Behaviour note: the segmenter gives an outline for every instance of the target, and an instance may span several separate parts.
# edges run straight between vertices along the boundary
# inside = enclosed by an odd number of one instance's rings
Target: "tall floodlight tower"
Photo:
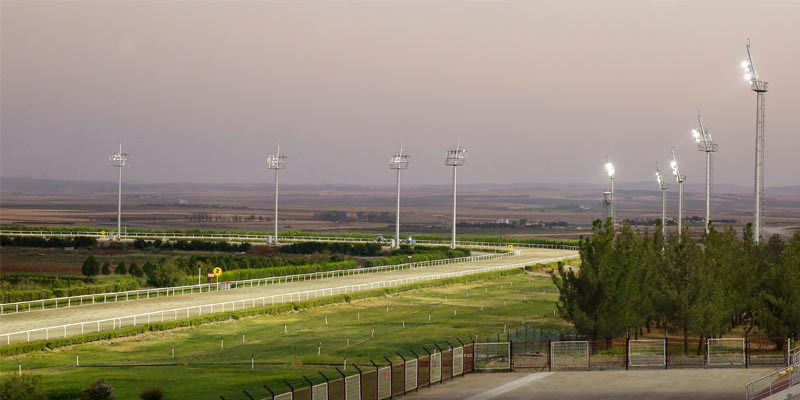
[[[678,234],[680,237],[682,230],[682,219],[683,197],[683,189],[686,176],[680,174],[674,150],[672,150],[672,160],[670,164],[674,175],[679,186],[679,198],[678,225]]]
[[[118,168],[118,214],[117,225],[116,240],[121,240],[121,197],[122,175],[122,169],[129,165],[128,160],[128,154],[122,152],[122,147],[121,143],[120,143],[118,152],[115,152],[110,155],[109,158],[113,166]]]
[[[660,189],[662,193],[662,211],[661,215],[662,231],[662,237],[666,240],[666,191],[668,187],[660,170],[659,164],[657,162],[656,167],[656,175],[658,184]]]
[[[765,94],[768,90],[768,83],[760,80],[752,59],[749,40],[746,47],[748,59],[742,62],[742,66],[745,72],[744,78],[751,83],[751,90],[756,93],[756,136],[755,159],[754,212],[753,235],[756,242],[760,241],[760,236],[763,209],[764,187],[764,146],[765,124]]]
[[[610,181],[610,190],[607,202],[609,209],[608,217],[610,217],[613,226],[615,220],[614,205],[615,198],[614,193],[614,180],[615,170],[613,164],[608,160],[608,156],[606,156],[606,162],[604,165],[607,175]]]
[[[390,159],[389,166],[391,170],[396,170],[396,213],[395,240],[395,248],[399,248],[400,244],[400,230],[399,226],[400,222],[400,171],[408,168],[409,159],[409,155],[403,153],[403,149],[401,144],[400,152],[394,154]]]
[[[453,166],[453,176],[452,180],[453,184],[453,202],[452,227],[451,248],[456,249],[456,222],[457,184],[457,167],[464,165],[467,155],[467,151],[464,147],[460,146],[460,140],[456,146],[452,147],[447,151],[446,155],[445,166]]]
[[[712,153],[718,151],[718,145],[714,143],[710,133],[704,126],[700,113],[698,113],[698,118],[699,128],[691,131],[699,150],[705,152],[706,156],[706,190],[705,231],[707,235],[709,233],[710,215],[710,197],[712,177]]]
[[[273,244],[278,244],[278,209],[279,187],[279,170],[286,169],[286,156],[281,154],[280,153],[280,147],[278,144],[276,154],[267,156],[266,163],[269,169],[274,170],[274,189],[275,193],[274,218],[274,235]]]

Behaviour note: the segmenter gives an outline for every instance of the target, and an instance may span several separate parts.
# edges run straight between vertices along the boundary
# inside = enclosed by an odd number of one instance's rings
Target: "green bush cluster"
[[[414,283],[392,287],[356,292],[347,294],[323,297],[312,300],[280,304],[228,312],[211,314],[172,321],[159,322],[107,331],[97,332],[63,338],[58,338],[13,344],[0,347],[0,356],[10,356],[37,351],[47,351],[61,347],[117,338],[133,336],[148,332],[163,331],[179,328],[196,326],[209,323],[226,321],[261,315],[271,315],[332,304],[398,293],[417,289],[444,286],[471,281],[513,275],[521,273],[522,269],[512,269],[508,270],[488,272],[459,277],[441,279]]]
[[[418,262],[435,260],[453,258],[466,257],[471,255],[470,249],[451,249],[443,247],[437,247],[417,246],[411,247],[403,246],[399,249],[394,251],[391,256],[366,260],[364,265],[368,267],[386,265],[393,265],[411,262]],[[411,255],[411,260],[407,257]]]
[[[63,247],[86,248],[97,248],[97,239],[93,237],[85,237],[81,236],[64,238],[54,237],[45,238],[34,236],[0,236],[0,246],[42,247],[65,248]]]
[[[141,239],[136,239],[133,243],[133,247],[140,250],[151,249],[181,250],[190,251],[209,251],[232,252],[245,252],[251,249],[252,245],[248,243],[235,244],[225,241],[192,240],[190,241],[185,240],[163,241],[160,239],[149,241]]]
[[[58,287],[47,289],[15,290],[3,290],[0,294],[0,302],[5,303],[36,300],[47,299],[57,297],[63,297],[121,291],[134,290],[140,287],[138,280],[132,279],[123,279],[112,283],[100,284],[89,284],[80,286]]]
[[[282,253],[297,254],[325,253],[362,256],[375,256],[380,255],[382,248],[381,243],[354,243],[332,242],[301,242],[280,247]]]
[[[284,267],[240,269],[224,272],[221,278],[222,281],[229,281],[255,279],[279,276],[293,275],[340,270],[358,268],[357,262],[352,260],[338,262],[302,265],[296,266],[288,266]],[[183,284],[192,284],[197,282],[191,277],[187,277],[183,280]]]

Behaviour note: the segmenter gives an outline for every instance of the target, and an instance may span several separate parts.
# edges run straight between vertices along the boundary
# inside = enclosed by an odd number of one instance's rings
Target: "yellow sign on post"
[[[104,230],[102,230],[101,233],[102,236],[105,236],[106,235],[106,231]]]
[[[216,267],[213,269],[213,273],[216,277],[220,277],[222,274],[222,269],[220,267]]]
[[[510,244],[507,246],[509,251],[513,251],[513,246],[514,245]]]

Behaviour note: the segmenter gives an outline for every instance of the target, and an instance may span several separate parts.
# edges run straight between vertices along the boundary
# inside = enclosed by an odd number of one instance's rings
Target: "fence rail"
[[[137,314],[98,320],[88,321],[0,334],[0,344],[4,341],[6,345],[19,342],[29,342],[33,340],[47,340],[58,337],[63,338],[81,334],[111,330],[147,324],[154,322],[162,322],[200,316],[211,313],[240,310],[299,301],[313,300],[321,297],[345,294],[360,291],[392,287],[419,282],[465,276],[481,273],[521,268],[531,265],[531,261],[455,272],[433,274],[414,277],[334,287],[289,293],[218,303],[199,305]],[[575,256],[564,256],[537,261],[537,263],[549,263],[572,258]]]
[[[746,386],[746,400],[758,400],[767,398],[772,395],[800,384],[800,362],[798,362],[750,382]]]
[[[202,234],[175,232],[123,232],[120,239],[205,240],[219,240],[239,242],[258,242],[273,243],[273,235],[227,234]],[[114,232],[90,231],[55,231],[13,230],[0,230],[0,236],[29,236],[52,237],[74,237],[81,236],[110,239],[114,236]],[[560,249],[567,250],[578,250],[578,246],[554,244],[541,244],[506,242],[485,242],[463,240],[455,242],[457,246],[468,247],[493,248],[512,246],[526,248]],[[279,240],[283,242],[307,242],[312,241],[329,242],[376,243],[375,238],[334,237],[336,236],[279,236]],[[444,240],[415,240],[415,244],[426,245],[450,245],[450,241]]]
[[[426,261],[362,268],[357,268],[329,271],[271,277],[193,285],[188,285],[162,288],[144,289],[116,292],[112,292],[33,300],[0,304],[0,315],[23,312],[37,311],[105,303],[144,299],[195,293],[206,293],[214,291],[242,288],[266,286],[271,285],[373,273],[413,269],[458,263],[488,260],[511,256],[512,252],[490,254]]]

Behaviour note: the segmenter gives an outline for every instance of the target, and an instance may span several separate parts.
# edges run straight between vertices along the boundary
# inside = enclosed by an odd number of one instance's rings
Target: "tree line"
[[[660,223],[653,233],[635,231],[625,224],[617,230],[609,220],[604,223],[598,220],[594,222],[591,236],[581,239],[579,244],[581,264],[579,271],[568,270],[561,264],[551,277],[561,293],[557,307],[561,316],[573,323],[579,332],[595,339],[607,339],[623,335],[632,330],[639,331],[656,328],[682,334],[684,341],[684,351],[688,351],[688,339],[690,335],[702,338],[718,337],[736,329],[748,334],[757,333],[775,337],[798,337],[800,333],[800,230],[785,242],[777,235],[757,244],[753,239],[752,228],[748,224],[741,237],[731,228],[720,231],[713,228],[697,242],[689,234],[689,229],[663,238]]]
[[[45,248],[45,247],[60,248],[68,247],[79,248],[97,248],[97,239],[93,237],[89,237],[81,236],[61,238],[57,237],[52,237],[46,238],[35,236],[18,236],[14,237],[6,236],[0,236],[0,246],[40,247]]]

